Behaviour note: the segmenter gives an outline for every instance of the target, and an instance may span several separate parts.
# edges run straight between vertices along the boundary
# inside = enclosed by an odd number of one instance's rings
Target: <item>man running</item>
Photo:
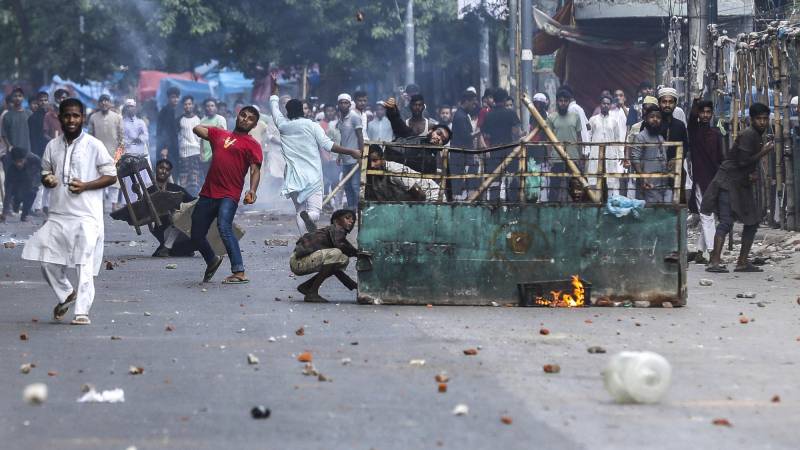
[[[76,304],[73,325],[90,325],[89,312],[95,296],[94,277],[98,275],[103,258],[104,227],[103,216],[104,189],[116,182],[116,169],[112,158],[101,141],[82,131],[85,114],[84,104],[70,97],[59,104],[59,117],[63,134],[49,142],[42,159],[42,184],[51,189],[48,221],[33,235],[25,246],[22,255],[23,259],[41,262],[43,275],[59,300],[52,314],[55,320],[61,320],[68,311],[72,303]],[[75,268],[78,275],[77,286],[73,287],[66,275],[67,268]]]
[[[199,137],[210,142],[212,157],[209,169],[192,216],[191,239],[194,245],[201,253],[207,265],[203,282],[210,282],[222,261],[222,257],[215,255],[206,237],[212,223],[216,218],[219,233],[230,259],[232,275],[228,276],[222,283],[229,284],[243,284],[248,283],[239,244],[233,232],[233,221],[244,185],[244,180],[249,168],[250,186],[244,197],[244,204],[253,204],[257,199],[256,193],[260,179],[260,168],[263,157],[261,146],[247,133],[255,127],[259,119],[259,112],[254,106],[245,106],[238,113],[234,132],[198,124],[192,131]]]

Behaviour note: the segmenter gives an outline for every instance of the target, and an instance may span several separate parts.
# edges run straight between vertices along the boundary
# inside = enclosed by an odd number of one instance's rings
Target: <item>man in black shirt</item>
[[[487,115],[482,128],[482,133],[488,137],[493,146],[500,146],[517,142],[520,136],[520,120],[515,111],[504,106],[509,94],[503,89],[496,89],[494,94],[495,106]],[[511,152],[513,148],[500,149],[487,154],[484,173],[491,174]],[[518,179],[514,177],[506,185],[506,199],[510,201],[517,201],[519,197]],[[490,188],[488,192],[488,200],[499,199],[500,189],[499,185],[495,188]],[[514,173],[518,171],[518,160],[514,159],[506,168],[506,173]]]
[[[474,149],[475,136],[471,117],[477,113],[478,97],[474,91],[466,91],[462,94],[459,106],[453,117],[451,146],[455,148]],[[458,175],[470,173],[477,174],[478,164],[477,157],[471,154],[456,152],[449,152],[449,174]],[[464,199],[464,189],[468,193],[478,188],[478,179],[459,180],[454,178],[450,184],[450,199]]]
[[[153,236],[159,241],[159,246],[152,256],[155,257],[164,257],[171,256],[175,257],[188,256],[193,256],[194,252],[194,248],[191,244],[189,236],[177,229],[173,224],[172,218],[168,215],[160,217],[162,225],[153,227],[152,232]],[[148,192],[153,193],[159,190],[164,190],[170,192],[178,192],[182,193],[181,203],[189,203],[195,199],[186,189],[176,184],[169,182],[173,166],[171,162],[166,159],[161,159],[156,166],[156,179],[154,184],[148,187]]]
[[[403,121],[394,98],[389,98],[385,103],[386,115],[391,124],[395,138],[394,142],[412,145],[424,144],[438,146],[445,146],[451,138],[451,130],[445,125],[435,125],[424,135],[420,136]],[[432,149],[393,147],[387,146],[385,154],[387,160],[400,163],[415,171],[426,174],[437,174],[437,157],[438,151]]]
[[[159,150],[158,159],[168,159],[172,161],[179,161],[180,158],[178,144],[179,120],[182,113],[177,107],[180,97],[180,91],[177,87],[172,87],[167,90],[168,102],[159,112],[157,123],[157,149]]]
[[[324,280],[335,274],[342,281],[340,274],[348,266],[349,258],[357,256],[357,250],[346,238],[347,234],[353,229],[355,222],[355,213],[350,210],[337,210],[331,217],[331,225],[305,234],[297,242],[293,253],[290,258],[290,268],[295,275],[317,274],[297,287],[298,291],[305,295],[304,302],[325,303],[329,301],[319,295],[318,290]],[[357,286],[353,284],[346,286],[352,290]]]
[[[678,94],[674,88],[668,87],[663,87],[658,92],[659,107],[661,108],[662,114],[661,134],[667,142],[683,142],[683,158],[689,158],[689,145],[687,128],[685,123],[680,120],[673,117],[673,113],[677,105]],[[674,163],[677,153],[677,148],[674,146],[670,146],[666,148],[667,159]],[[683,187],[686,176],[685,171],[681,170],[680,186]],[[681,198],[679,202],[684,203],[685,199]]]
[[[26,148],[14,147],[6,155],[1,158],[5,172],[4,186],[5,190],[3,202],[2,214],[0,214],[0,222],[4,222],[12,207],[17,210],[21,204],[21,212],[20,221],[26,222],[31,209],[40,183],[41,161],[39,157],[31,153]]]

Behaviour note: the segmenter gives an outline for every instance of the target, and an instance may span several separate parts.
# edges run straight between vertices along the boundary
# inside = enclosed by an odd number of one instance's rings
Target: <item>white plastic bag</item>
[[[669,387],[671,379],[671,367],[668,361],[660,355],[652,352],[622,352],[613,356],[603,373],[605,387],[617,403],[656,403],[661,400]]]

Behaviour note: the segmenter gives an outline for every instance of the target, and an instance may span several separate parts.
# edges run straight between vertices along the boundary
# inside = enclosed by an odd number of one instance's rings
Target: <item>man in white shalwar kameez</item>
[[[611,102],[610,97],[602,97],[600,107],[600,113],[594,116],[589,120],[590,130],[590,141],[598,143],[605,142],[625,142],[625,129],[616,116],[610,114]],[[605,149],[605,173],[623,173],[624,146],[608,145]],[[587,166],[587,174],[598,174],[599,162],[599,146],[590,146],[589,159]],[[620,178],[606,178],[609,196],[619,194]],[[588,177],[589,186],[597,188],[599,184],[596,177]]]
[[[103,206],[104,188],[113,185],[116,180],[116,168],[112,158],[101,141],[82,131],[84,117],[84,106],[78,99],[66,99],[59,105],[59,120],[64,133],[49,142],[42,158],[42,183],[51,190],[49,218],[26,244],[22,255],[23,259],[41,262],[43,275],[59,300],[54,310],[54,320],[61,320],[75,302],[75,317],[71,323],[78,325],[90,324],[89,313],[95,296],[94,279],[99,273],[103,257],[104,228],[103,219]],[[75,268],[77,272],[77,287],[73,287],[67,276],[67,268]]]
[[[285,175],[281,194],[293,201],[296,211],[296,223],[301,236],[308,232],[300,213],[305,211],[313,222],[319,220],[323,199],[323,181],[322,162],[319,153],[320,149],[336,153],[348,154],[356,158],[360,157],[360,151],[353,149],[345,149],[333,142],[318,123],[304,117],[301,101],[296,99],[289,100],[286,104],[287,118],[280,110],[278,95],[271,95],[270,100],[270,107],[273,120],[280,134],[281,148],[286,164]]]

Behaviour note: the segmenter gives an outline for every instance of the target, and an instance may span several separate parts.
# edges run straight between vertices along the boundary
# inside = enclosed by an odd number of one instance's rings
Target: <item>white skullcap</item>
[[[135,107],[136,105],[136,100],[132,98],[129,98],[125,100],[124,105],[126,107]]]
[[[545,94],[543,93],[536,93],[533,97],[533,101],[536,102],[542,102],[546,103],[547,102],[547,98]]]
[[[798,104],[798,96],[793,96],[790,101],[790,105],[797,106]]]
[[[658,92],[658,98],[660,99],[663,97],[667,96],[671,96],[675,98],[676,99],[678,99],[678,94],[677,90],[671,87],[662,87]]]
[[[338,96],[337,101],[347,100],[347,101],[352,103],[352,99],[350,95],[346,93],[343,93]]]
[[[477,94],[477,91],[475,87],[471,86],[469,86],[466,90],[467,92],[471,92]]]

